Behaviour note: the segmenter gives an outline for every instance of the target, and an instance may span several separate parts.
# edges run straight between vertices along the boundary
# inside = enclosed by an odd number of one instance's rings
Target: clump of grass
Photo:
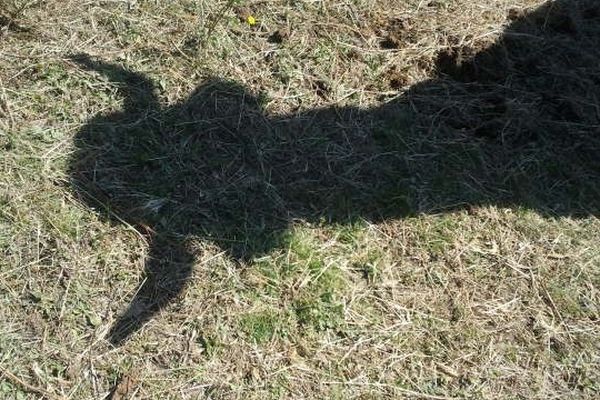
[[[24,17],[27,10],[39,4],[40,0],[0,0],[0,37],[4,30],[13,30],[22,31],[27,29],[20,26],[20,22]]]
[[[275,311],[265,311],[246,314],[240,320],[240,326],[242,330],[258,344],[265,344],[275,338],[284,338],[287,336],[289,328],[289,318]]]

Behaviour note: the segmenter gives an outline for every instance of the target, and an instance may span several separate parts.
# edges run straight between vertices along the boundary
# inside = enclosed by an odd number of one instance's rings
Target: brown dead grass
[[[225,1],[125,2],[36,1],[0,27],[0,398],[103,398],[113,391],[127,398],[361,398],[596,398],[600,389],[598,334],[600,267],[600,223],[595,215],[550,217],[539,210],[493,204],[440,213],[421,203],[430,213],[374,223],[364,219],[348,224],[300,220],[291,225],[285,245],[247,261],[236,260],[207,237],[187,237],[188,246],[197,258],[187,290],[116,349],[105,340],[111,326],[139,288],[148,246],[142,227],[112,223],[82,202],[69,186],[68,164],[75,149],[73,138],[89,119],[121,108],[119,86],[72,63],[70,55],[84,52],[100,59],[121,63],[152,78],[165,105],[184,101],[203,80],[216,76],[239,83],[262,98],[267,116],[291,116],[320,107],[373,107],[396,98],[437,74],[435,63],[441,53],[463,48],[478,52],[493,45],[511,20],[506,16],[535,9],[544,2],[535,0],[464,1],[371,0],[315,2],[250,1],[244,7],[259,20],[253,28],[239,20],[240,9],[223,8]],[[444,103],[453,115],[440,113],[437,122],[446,127],[472,113],[455,97],[457,104]],[[435,98],[415,91],[413,99],[423,114],[447,100],[437,92]],[[411,138],[415,160],[447,147]],[[435,125],[428,119],[422,119],[423,132]],[[456,152],[453,159],[466,157],[466,152]]]

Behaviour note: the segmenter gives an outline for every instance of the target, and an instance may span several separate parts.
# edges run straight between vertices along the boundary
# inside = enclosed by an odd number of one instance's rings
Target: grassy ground
[[[554,4],[533,0],[468,1],[464,0],[212,1],[2,1],[0,16],[0,398],[213,398],[218,399],[341,398],[595,398],[599,396],[600,178],[600,76],[598,72],[600,11],[594,1],[566,1]]]

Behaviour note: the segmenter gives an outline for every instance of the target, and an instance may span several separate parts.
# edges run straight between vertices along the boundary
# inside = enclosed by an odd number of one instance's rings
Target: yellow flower
[[[254,16],[250,15],[248,15],[246,19],[246,21],[250,26],[254,26],[256,23],[257,22]]]

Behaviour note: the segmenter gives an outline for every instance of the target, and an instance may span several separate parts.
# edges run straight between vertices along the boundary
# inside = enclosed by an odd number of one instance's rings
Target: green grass
[[[240,323],[241,329],[258,344],[264,344],[276,337],[285,337],[286,333],[285,330],[289,323],[285,318],[286,317],[273,312],[266,311],[262,312],[251,313],[241,318]]]
[[[0,398],[103,399],[131,377],[130,397],[156,399],[323,399],[470,398],[497,399],[596,398],[600,390],[598,335],[600,273],[597,110],[598,20],[594,1],[578,2],[566,15],[558,5],[543,42],[527,42],[540,28],[539,20],[514,42],[505,34],[505,49],[516,63],[505,67],[497,42],[505,28],[516,29],[518,14],[540,16],[541,0],[471,1],[365,0],[318,2],[191,1],[153,2],[0,1],[0,387]],[[158,275],[157,291],[178,288],[160,268],[185,268],[179,253],[192,257],[184,286],[118,347],[108,342],[110,329],[146,280]],[[443,53],[458,63],[462,54],[491,55],[503,78],[467,81],[469,70],[440,62]],[[112,77],[76,60],[82,52],[114,66]],[[148,113],[150,95],[141,79],[152,83],[157,102]],[[536,74],[522,74],[531,67],[530,53],[541,66]],[[240,16],[249,11],[259,22],[252,28]],[[128,104],[125,94],[140,94],[138,106]],[[156,270],[144,271],[149,257],[156,259]],[[575,21],[577,35],[559,21]],[[127,81],[126,70],[139,73]]]

